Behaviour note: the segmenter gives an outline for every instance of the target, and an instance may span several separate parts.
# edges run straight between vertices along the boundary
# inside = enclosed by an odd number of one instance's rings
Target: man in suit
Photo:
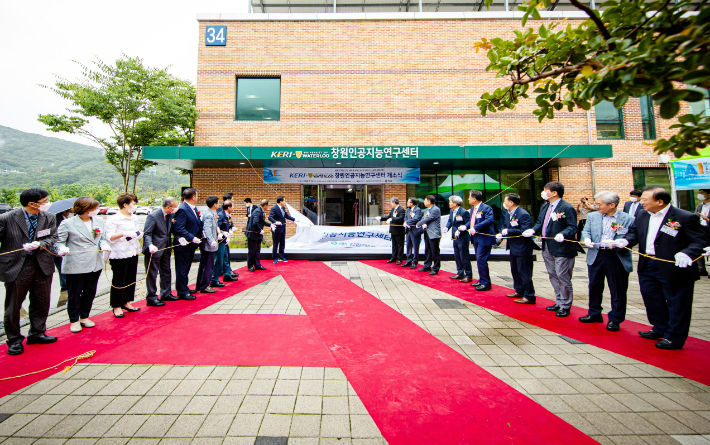
[[[165,249],[170,246],[170,236],[172,225],[172,215],[178,208],[177,198],[171,197],[165,197],[162,203],[162,208],[153,212],[146,217],[144,228],[144,239],[143,250],[146,272],[147,306],[153,306],[157,307],[164,306],[166,301],[177,301],[176,297],[172,296],[170,259],[171,260],[171,249]],[[157,295],[157,279],[160,274],[160,300]]]
[[[276,201],[277,205],[272,207],[269,214],[268,219],[275,226],[272,231],[273,246],[272,251],[272,257],[275,265],[278,261],[288,262],[284,255],[285,246],[286,224],[286,220],[295,221],[295,218],[290,215],[286,207],[286,204],[284,196],[278,196]]]
[[[249,220],[253,211],[257,209],[257,206],[253,204],[251,198],[246,197],[244,200],[246,207],[246,217],[247,221]]]
[[[409,198],[407,202],[407,209],[405,213],[405,224],[404,222],[407,249],[406,260],[400,267],[408,267],[411,269],[416,269],[419,261],[419,251],[422,234],[424,230],[416,227],[417,222],[421,219],[422,215],[421,209],[418,206],[418,200],[415,198]]]
[[[589,288],[589,306],[588,315],[578,319],[584,323],[603,322],[602,311],[602,302],[605,277],[609,287],[611,296],[611,310],[608,314],[608,321],[606,329],[613,332],[619,331],[619,326],[625,319],[627,301],[628,279],[633,269],[631,250],[616,248],[613,241],[625,236],[634,221],[634,217],[617,209],[620,199],[616,193],[608,191],[601,191],[594,196],[597,211],[589,214],[581,237],[588,248],[586,260],[588,266]]]
[[[536,233],[541,233],[542,237],[553,238],[555,242],[542,238],[543,250],[542,254],[548,274],[556,296],[556,301],[554,305],[546,307],[547,310],[554,311],[558,317],[568,317],[573,299],[573,289],[571,279],[578,245],[575,239],[577,228],[577,215],[574,207],[562,199],[564,192],[564,186],[559,182],[554,181],[546,184],[541,196],[546,202],[542,206],[536,224],[522,233],[523,237],[531,237]]]
[[[421,272],[429,272],[431,276],[438,274],[440,267],[441,214],[440,210],[435,204],[435,197],[432,195],[427,195],[424,200],[425,208],[422,218],[417,222],[415,227],[424,229],[425,247],[425,251],[426,255],[425,262],[422,268],[418,269]]]
[[[700,189],[698,192],[697,198],[700,202],[696,208],[696,213],[700,219],[700,223],[705,232],[707,237],[710,239],[710,190]],[[708,276],[705,259],[704,255],[697,263],[700,275],[703,276]]]
[[[633,189],[629,194],[630,196],[628,201],[624,205],[623,212],[628,214],[635,218],[637,217],[639,212],[643,211],[643,207],[640,203],[640,199],[642,194],[642,190]]]
[[[247,225],[248,251],[247,265],[250,272],[257,270],[268,270],[260,264],[260,259],[261,243],[263,239],[263,230],[264,226],[272,226],[269,222],[265,220],[264,215],[268,208],[268,199],[263,199],[260,204],[262,205],[250,212],[250,218]]]
[[[496,242],[494,220],[494,213],[492,208],[486,204],[482,202],[483,196],[482,192],[475,190],[470,190],[469,203],[471,207],[469,211],[470,217],[468,224],[464,225],[465,230],[468,230],[471,236],[471,242],[474,247],[476,257],[477,267],[479,277],[478,281],[472,284],[477,291],[487,291],[492,289],[492,285],[490,277],[488,261],[492,247]]]
[[[513,283],[514,293],[506,296],[512,298],[516,298],[515,303],[524,304],[536,304],[535,290],[532,279],[534,261],[533,252],[534,243],[531,238],[520,237],[524,231],[532,228],[532,219],[528,212],[520,207],[521,197],[513,192],[505,195],[503,205],[506,210],[502,213],[503,228],[496,238],[500,241],[504,236],[511,237],[506,240],[506,250],[509,250],[509,259]]]
[[[471,214],[462,207],[463,202],[462,198],[456,195],[449,196],[449,203],[450,213],[446,227],[445,232],[452,230],[452,236],[454,251],[454,255],[457,268],[457,273],[449,278],[458,280],[463,283],[469,283],[473,281],[471,264],[469,250],[470,236],[465,227],[469,222]],[[461,229],[463,225],[464,230]]]
[[[670,261],[658,261],[641,255],[638,265],[639,286],[652,330],[638,332],[641,337],[657,340],[656,347],[669,350],[682,348],[688,336],[691,318],[694,284],[699,278],[698,268],[693,266],[693,260],[700,256],[709,242],[699,222],[698,216],[670,205],[671,196],[666,190],[658,186],[646,186],[642,192],[641,203],[646,211],[640,213],[630,228],[626,238],[615,241],[617,248],[632,247],[639,244],[639,253]]]
[[[405,219],[405,209],[399,205],[399,201],[397,197],[391,197],[391,210],[386,218],[386,223],[390,225],[389,230],[392,241],[392,253],[391,257],[386,263],[390,263],[396,262],[397,265],[401,265],[405,258],[404,253],[404,249],[405,229],[404,225]],[[381,220],[383,218],[379,216],[377,218]]]
[[[5,298],[4,326],[8,347],[8,354],[15,355],[23,353],[23,336],[20,329],[20,308],[28,293],[30,302],[29,311],[30,327],[26,344],[46,344],[55,342],[58,338],[45,335],[46,321],[50,307],[51,285],[55,266],[52,255],[44,249],[53,248],[58,238],[55,216],[46,212],[50,205],[48,191],[40,188],[31,188],[22,192],[20,196],[21,209],[15,209],[0,215],[0,281],[5,282],[6,293]]]
[[[195,289],[202,293],[214,293],[218,291],[211,287],[212,278],[215,261],[215,255],[218,250],[219,241],[223,238],[218,227],[217,216],[217,210],[219,207],[219,198],[216,196],[208,196],[206,199],[207,210],[202,214],[202,233],[204,237],[200,245],[200,259],[197,276]],[[220,283],[221,287],[225,285]]]
[[[237,275],[232,271],[229,256],[229,245],[230,239],[233,229],[233,225],[231,219],[232,204],[231,200],[223,198],[223,204],[217,208],[217,221],[220,232],[218,249],[215,255],[215,260],[210,287],[224,287],[225,285],[218,279],[222,277],[223,282],[233,282],[238,280]],[[224,196],[231,195],[231,193]]]
[[[177,295],[178,299],[191,300],[197,299],[193,294],[197,293],[198,289],[192,290],[188,288],[189,274],[195,251],[201,242],[202,230],[202,222],[196,208],[198,197],[196,189],[189,187],[184,190],[182,195],[183,201],[176,212],[172,229],[175,241],[175,260],[176,282]]]

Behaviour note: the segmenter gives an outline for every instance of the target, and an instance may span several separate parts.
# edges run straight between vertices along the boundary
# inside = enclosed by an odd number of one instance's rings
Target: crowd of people
[[[655,340],[660,349],[681,349],[688,337],[695,280],[707,273],[703,256],[710,256],[710,191],[701,190],[698,197],[702,202],[693,214],[670,205],[671,195],[658,185],[632,191],[630,200],[619,210],[620,196],[608,190],[595,194],[593,204],[583,198],[576,209],[564,199],[564,184],[549,181],[541,194],[544,204],[536,221],[520,206],[521,197],[513,192],[504,195],[501,231],[497,234],[493,209],[484,202],[482,191],[472,190],[467,198],[471,210],[464,210],[461,196],[449,196],[449,218],[442,228],[442,214],[433,195],[425,196],[422,209],[417,198],[409,198],[404,209],[397,198],[391,198],[391,210],[385,219],[392,239],[391,263],[436,276],[441,268],[440,242],[443,233],[451,231],[457,272],[449,278],[473,286],[478,293],[492,290],[488,263],[493,246],[506,239],[514,292],[508,296],[517,304],[536,305],[533,277],[535,237],[541,238],[542,257],[555,295],[555,303],[545,308],[559,317],[569,317],[573,298],[572,271],[582,244],[587,247],[589,310],[579,321],[583,323],[603,323],[602,304],[605,282],[609,285],[611,306],[606,329],[616,333],[625,319],[628,284],[633,267],[631,247],[638,246],[638,272],[640,289],[652,330],[638,332],[642,337]],[[26,344],[48,344],[58,339],[45,334],[55,262],[60,269],[61,288],[66,288],[70,332],[77,333],[96,325],[90,318],[100,276],[107,260],[111,269],[110,307],[116,319],[141,310],[134,306],[139,255],[143,253],[146,273],[146,306],[160,307],[177,300],[195,300],[197,293],[213,293],[239,277],[230,267],[229,244],[236,230],[233,221],[233,193],[205,198],[206,211],[197,210],[198,195],[194,187],[183,190],[181,204],[175,197],[164,198],[161,208],[149,214],[142,227],[135,214],[138,198],[127,192],[117,198],[119,211],[105,221],[98,216],[99,202],[90,197],[77,198],[71,210],[55,216],[49,213],[49,192],[38,187],[23,191],[20,197],[22,207],[0,215],[0,279],[6,286],[4,322],[9,355],[22,354],[24,337],[20,329],[20,307],[29,294],[29,331]],[[282,195],[270,210],[268,198],[256,205],[246,197],[247,270],[266,270],[259,261],[265,226],[273,232],[272,262],[287,262],[284,252],[287,219],[295,222]],[[193,290],[187,286],[196,249],[201,249],[196,284]],[[171,258],[174,254],[176,296],[172,291]],[[475,254],[478,279],[473,279],[471,252]],[[422,237],[425,248],[424,261],[419,268]],[[578,222],[577,211],[584,211],[585,217]]]

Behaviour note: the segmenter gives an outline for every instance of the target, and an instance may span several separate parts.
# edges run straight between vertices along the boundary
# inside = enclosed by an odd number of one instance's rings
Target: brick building
[[[473,50],[473,43],[483,38],[510,38],[520,26],[520,13],[504,11],[460,12],[464,6],[442,7],[433,13],[430,2],[418,7],[425,12],[369,12],[374,11],[404,11],[402,5],[340,4],[317,9],[311,4],[300,7],[258,2],[252,14],[207,14],[198,16],[200,31],[198,55],[197,106],[202,111],[196,126],[195,147],[147,147],[147,159],[193,169],[193,184],[203,197],[232,192],[238,197],[270,198],[273,205],[278,194],[320,224],[362,225],[375,223],[372,217],[385,211],[389,198],[436,196],[443,210],[451,193],[466,197],[470,188],[480,188],[499,215],[501,191],[507,187],[523,196],[522,206],[536,215],[542,202],[539,195],[546,180],[559,180],[566,185],[566,200],[576,205],[582,197],[592,197],[595,191],[614,190],[625,200],[630,190],[651,183],[669,184],[667,165],[660,162],[647,140],[667,136],[669,123],[661,120],[648,99],[631,99],[622,111],[603,105],[591,111],[560,112],[553,121],[537,122],[532,99],[513,110],[481,116],[476,103],[482,94],[506,83],[486,71],[487,54]],[[329,179],[305,184],[298,178],[276,183],[266,182],[263,175],[290,169],[312,175],[342,169],[356,173],[348,183],[335,184]],[[401,168],[419,169],[419,183],[400,183],[367,179],[367,172]],[[563,8],[542,13],[543,21],[566,20],[575,23],[585,16]],[[529,21],[527,26],[538,27],[540,23]]]

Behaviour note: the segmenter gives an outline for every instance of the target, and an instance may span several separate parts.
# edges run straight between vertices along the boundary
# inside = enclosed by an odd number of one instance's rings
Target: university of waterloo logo
[[[303,152],[301,151],[296,151],[295,153],[297,158],[300,159],[302,156]]]
[[[313,176],[313,174],[312,173],[308,173],[309,178],[312,178]]]

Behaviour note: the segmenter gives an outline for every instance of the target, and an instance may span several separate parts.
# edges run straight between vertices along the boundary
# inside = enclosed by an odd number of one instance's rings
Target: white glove
[[[532,229],[527,229],[521,234],[525,237],[532,237],[535,233],[536,232]]]
[[[273,232],[275,232],[276,226],[272,224],[270,227],[270,230]]]
[[[508,229],[503,229],[501,232],[501,233],[503,236],[507,236],[508,234]]]
[[[386,220],[386,224],[391,224],[392,218],[390,218]]]
[[[377,216],[374,218],[381,221],[382,217],[383,216]]]
[[[182,246],[187,246],[188,243],[184,237],[182,237],[178,239],[179,244]]]
[[[225,237],[224,233],[220,232],[218,235],[217,240],[220,241]]]
[[[692,265],[693,264],[693,260],[686,254],[682,252],[679,252],[675,254],[676,266],[682,268],[686,268]]]
[[[234,230],[236,229],[232,228],[230,229],[229,230],[229,234],[230,236],[234,234],[233,233],[236,231]]]
[[[199,238],[195,237],[194,237],[192,241],[192,242],[196,244],[200,244],[201,240]]]
[[[139,230],[137,232],[136,230],[137,238],[138,239],[139,239],[143,238],[144,232],[143,232]]]
[[[406,223],[404,223],[404,227],[407,229],[411,227]]]
[[[264,232],[262,229],[260,232],[260,235],[263,235],[264,233]]]
[[[109,244],[107,243],[101,243],[101,250],[105,252],[111,252],[112,250]]]
[[[458,227],[458,231],[462,232],[467,230],[465,226],[466,225],[461,225]]]
[[[65,245],[64,247],[60,247],[57,252],[57,256],[58,254],[61,258],[62,257],[68,254],[71,251]]]
[[[149,252],[152,254],[156,253],[158,250],[159,249],[155,246],[151,244],[150,246],[149,244]]]
[[[703,255],[707,258],[710,257],[710,247],[706,247],[705,249],[704,247],[704,252],[705,251]]]
[[[279,221],[274,222],[275,225],[279,225],[279,226],[283,224]]]
[[[228,245],[230,242],[230,238],[231,237],[227,236],[225,238],[225,245]]]
[[[590,238],[585,238],[584,241],[585,246],[588,248],[594,248],[595,245],[592,242]]]
[[[423,229],[427,229],[428,225],[427,227],[427,224],[425,224],[421,226]]]
[[[137,238],[139,235],[140,231],[136,230],[137,231],[132,231],[126,231],[122,232],[124,238]]]
[[[443,233],[448,233],[449,229],[448,227],[444,227],[443,229]]]
[[[501,241],[503,237],[503,234],[501,233],[495,235],[496,239],[496,240]]]
[[[23,244],[23,249],[26,251],[31,251],[36,249],[40,247],[40,246],[39,242],[35,241],[35,242]]]
[[[560,243],[564,241],[564,236],[560,233],[558,233],[553,239],[559,243]]]
[[[218,242],[216,241],[214,241],[210,243],[211,247],[215,248],[216,246],[217,248]]]
[[[469,231],[471,235],[475,235],[477,233],[475,229],[476,228],[471,227],[469,230]]]
[[[614,241],[614,247],[619,248],[625,248],[629,244],[628,240],[622,238]]]

